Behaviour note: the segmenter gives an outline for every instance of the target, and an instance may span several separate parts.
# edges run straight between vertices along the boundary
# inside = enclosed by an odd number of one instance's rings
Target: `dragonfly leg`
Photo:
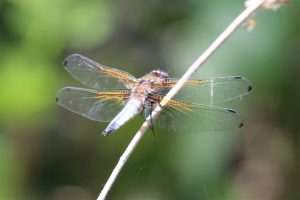
[[[154,139],[156,134],[155,132],[155,129],[154,128],[152,115],[153,107],[151,107],[150,110],[150,130],[151,128],[153,135],[152,133],[153,137]]]
[[[148,115],[149,117],[150,115],[150,126],[149,126],[153,134],[153,139],[155,136],[155,132],[153,124],[152,111],[154,110],[150,108],[148,108],[144,109],[141,113],[141,116],[145,122]]]
[[[144,103],[145,109],[143,111],[144,115],[144,119],[145,121],[147,117],[150,116],[150,126],[149,126],[152,131],[153,135],[154,138],[155,136],[155,132],[154,128],[152,115],[153,109],[153,103],[151,101],[147,100],[146,99]]]

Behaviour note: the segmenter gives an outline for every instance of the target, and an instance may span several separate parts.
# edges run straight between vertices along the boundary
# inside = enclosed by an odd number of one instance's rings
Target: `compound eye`
[[[169,77],[167,73],[165,72],[161,72],[161,76],[164,78],[168,78]]]
[[[157,70],[154,70],[151,72],[153,76],[158,76],[158,74]]]

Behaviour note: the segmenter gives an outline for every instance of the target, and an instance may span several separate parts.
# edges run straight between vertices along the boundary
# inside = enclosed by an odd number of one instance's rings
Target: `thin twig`
[[[258,0],[243,11],[225,30],[208,48],[189,68],[186,72],[180,79],[176,85],[168,92],[161,102],[161,106],[157,106],[152,113],[152,120],[155,120],[162,109],[167,103],[181,88],[184,84],[204,63],[213,53],[215,51],[228,39],[230,35],[232,35],[237,28],[249,17],[266,1],[264,0]],[[126,149],[120,158],[112,173],[103,188],[97,200],[104,200],[106,197],[108,192],[112,186],[118,175],[137,145],[140,140],[146,131],[149,127],[151,121],[151,117],[147,117],[147,118]]]

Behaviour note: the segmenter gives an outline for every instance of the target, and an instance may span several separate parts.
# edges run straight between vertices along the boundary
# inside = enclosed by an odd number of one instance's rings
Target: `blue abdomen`
[[[119,113],[110,123],[107,127],[102,133],[103,136],[106,136],[112,132],[116,131],[118,129],[128,121],[136,115],[142,111],[143,107],[143,103],[141,100],[137,99],[129,99],[125,106]]]

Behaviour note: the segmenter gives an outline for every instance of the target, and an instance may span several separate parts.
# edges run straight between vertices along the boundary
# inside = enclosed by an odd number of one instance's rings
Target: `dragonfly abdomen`
[[[115,131],[136,115],[142,111],[143,105],[142,101],[138,99],[129,99],[125,106],[119,113],[110,123],[107,127],[102,133],[103,136],[106,136],[111,133]]]

